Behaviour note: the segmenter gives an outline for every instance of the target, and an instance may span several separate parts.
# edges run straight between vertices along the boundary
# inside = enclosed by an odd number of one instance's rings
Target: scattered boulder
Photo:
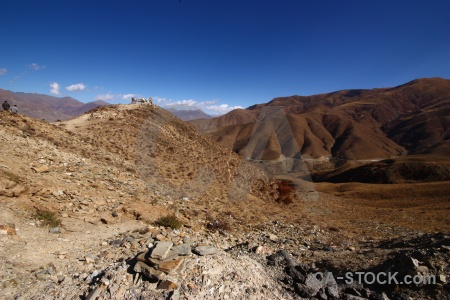
[[[172,242],[158,242],[155,247],[152,251],[151,253],[151,257],[157,259],[165,259],[171,248],[173,244]]]
[[[162,289],[171,291],[177,289],[178,287],[177,283],[174,282],[170,280],[163,280],[157,285],[157,289]]]
[[[49,167],[46,165],[42,165],[38,167],[34,167],[30,168],[35,172],[38,173],[42,173],[49,172]]]
[[[216,254],[219,250],[216,248],[212,246],[198,246],[192,251],[196,254],[202,256],[211,255]]]

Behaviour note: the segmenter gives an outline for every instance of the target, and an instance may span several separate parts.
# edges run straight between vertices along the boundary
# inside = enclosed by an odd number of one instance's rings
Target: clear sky
[[[308,95],[353,88],[369,88],[395,86],[421,77],[439,77],[450,78],[450,0],[398,0],[276,0],[149,0],[143,1],[85,0],[11,0],[0,2],[0,88],[17,92],[33,92],[58,96],[70,96],[84,102],[102,99],[112,103],[128,103],[132,95],[139,97],[152,97],[164,106],[183,104],[187,107],[198,107],[210,113],[224,113],[234,107],[247,107],[253,104],[267,102],[278,96]]]

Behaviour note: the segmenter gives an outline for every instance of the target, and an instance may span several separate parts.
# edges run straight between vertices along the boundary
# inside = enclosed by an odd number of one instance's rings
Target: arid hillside
[[[179,199],[185,197],[211,203],[214,198],[225,201],[245,198],[249,192],[268,201],[267,195],[258,191],[268,184],[264,172],[245,162],[237,155],[198,133],[195,128],[175,117],[170,113],[160,108],[152,109],[146,106],[134,105],[118,105],[97,108],[82,116],[63,122],[57,122],[56,125],[75,133],[87,141],[88,145],[113,153],[134,164],[133,171],[155,192]],[[238,176],[248,176],[246,180],[239,180]]]
[[[355,297],[364,293],[376,299],[386,295],[391,299],[404,299],[406,293],[415,299],[447,299],[449,285],[444,274],[448,274],[448,232],[449,187],[446,170],[442,169],[428,182],[407,182],[407,177],[398,177],[396,184],[338,183],[314,183],[295,176],[269,178],[270,169],[263,163],[251,164],[236,154],[197,132],[194,128],[161,108],[144,105],[115,105],[96,108],[81,116],[62,122],[51,123],[8,112],[0,112],[0,264],[0,298],[11,299],[145,299],[294,299],[324,295],[338,299]],[[327,286],[307,279],[317,272],[332,271],[342,275],[349,271],[386,270],[392,266],[401,272],[424,272],[438,276],[438,282],[430,287],[356,286],[351,289],[342,282]],[[404,161],[394,160],[372,163],[390,165],[394,171],[403,170]],[[348,176],[344,173],[323,171],[323,177]],[[429,165],[419,160],[413,172]],[[352,169],[372,162],[356,161]]]
[[[345,90],[332,93],[309,96],[296,96],[276,98],[265,104],[254,105],[244,110],[235,110],[223,116],[207,120],[195,120],[190,122],[201,131],[210,135],[216,141],[248,158],[276,160],[284,157],[321,159],[328,158],[353,159],[359,160],[388,158],[411,154],[449,155],[450,151],[450,80],[439,78],[417,79],[393,88],[383,88],[368,90]]]

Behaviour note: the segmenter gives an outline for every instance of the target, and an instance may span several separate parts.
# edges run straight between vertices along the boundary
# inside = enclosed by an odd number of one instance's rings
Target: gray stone
[[[49,229],[49,233],[56,234],[62,233],[61,232],[61,228],[59,227],[54,227]]]
[[[194,241],[190,240],[192,239],[188,237],[184,237],[183,240],[184,243],[186,244],[193,245],[194,243]]]
[[[216,254],[219,250],[216,248],[212,246],[199,246],[194,249],[194,253],[201,256],[211,255]]]
[[[169,299],[172,300],[179,300],[180,298],[180,293],[178,289],[177,290],[173,290],[169,295]]]
[[[367,300],[367,298],[357,296],[349,294],[344,294],[344,298],[342,299],[353,300]]]
[[[56,268],[53,263],[50,263],[47,265],[46,274],[52,275],[56,272]]]
[[[375,297],[376,300],[390,300],[388,296],[383,292],[381,294],[377,294]],[[363,299],[367,299],[365,298],[360,298]]]
[[[278,241],[278,237],[274,234],[269,234],[268,238],[273,242],[277,242]]]
[[[292,256],[284,250],[280,250],[275,253],[271,255],[268,258],[270,266],[271,265],[283,265],[287,267],[293,267],[296,265]]]
[[[53,193],[52,193],[55,197],[62,196],[64,195],[64,191],[62,190],[56,190],[58,191],[53,191]]]
[[[306,279],[306,277],[299,271],[294,267],[290,266],[292,267],[287,267],[286,273],[296,282],[304,283]]]
[[[99,259],[100,258],[95,255],[95,254],[89,253],[85,255],[85,259],[86,263],[97,263]]]
[[[418,268],[419,266],[419,261],[416,259],[411,257],[410,259],[411,263],[414,267],[414,268]]]
[[[305,285],[313,291],[315,291],[314,294],[316,294],[323,286],[323,285],[322,281],[317,278],[315,274],[309,274],[306,276]]]
[[[339,297],[339,289],[338,285],[335,280],[332,273],[330,273],[327,271],[325,272],[324,273],[324,279],[326,284],[325,289],[326,294],[331,297],[334,298],[338,299]]]
[[[171,248],[173,244],[174,243],[170,242],[166,241],[167,242],[158,242],[155,248],[152,250],[151,255],[152,258],[161,259],[165,259]]]
[[[306,286],[306,285],[298,283],[294,283],[294,288],[297,294],[304,298],[308,298],[309,299],[313,297],[317,294],[317,291],[314,289]]]
[[[327,295],[333,298],[339,299],[339,290],[337,284],[335,285],[327,285],[326,290]]]
[[[87,295],[85,299],[88,300],[93,300],[97,299],[100,296],[101,292],[106,288],[102,285],[100,286],[99,286],[94,289]]]
[[[390,299],[383,291],[380,296],[381,297],[379,297],[376,299],[383,300],[390,300]]]
[[[190,244],[185,243],[177,246],[175,246],[172,249],[172,251],[175,253],[181,256],[183,256],[191,254],[191,248]]]
[[[135,265],[133,269],[133,271],[134,271],[143,275],[151,279],[163,280],[166,278],[166,274],[164,272],[154,269],[156,268],[151,267],[144,263],[140,261],[138,261]]]
[[[36,278],[41,280],[46,278],[47,273],[46,270],[40,270],[35,273]]]
[[[322,287],[317,294],[316,296],[318,299],[327,300],[328,298],[328,296],[327,296],[325,291]]]

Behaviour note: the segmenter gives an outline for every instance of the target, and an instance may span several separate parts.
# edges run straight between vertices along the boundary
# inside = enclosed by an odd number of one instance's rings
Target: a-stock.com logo
[[[268,179],[280,174],[292,173],[301,174],[302,180],[296,182],[297,192],[300,199],[315,200],[318,196],[313,184],[306,164],[302,157],[301,150],[284,108],[276,106],[269,106],[263,108],[260,112],[247,143],[239,152],[241,158],[235,171],[227,187],[227,197],[231,200],[245,199],[252,186],[257,180]],[[220,176],[211,165],[205,164],[196,167],[191,176],[180,184],[174,184],[172,178],[165,171],[166,166],[171,163],[168,155],[162,156],[161,153],[171,147],[164,144],[169,139],[177,139],[176,147],[182,147],[190,141],[176,129],[177,122],[173,116],[157,108],[151,114],[149,118],[142,123],[137,135],[136,152],[136,166],[140,177],[150,190],[158,191],[159,194],[172,199],[196,198],[206,193]],[[279,137],[279,145],[289,144],[287,151],[281,158],[274,160],[266,160],[263,155],[270,139],[274,134]],[[192,156],[184,158],[187,160],[192,159]]]

